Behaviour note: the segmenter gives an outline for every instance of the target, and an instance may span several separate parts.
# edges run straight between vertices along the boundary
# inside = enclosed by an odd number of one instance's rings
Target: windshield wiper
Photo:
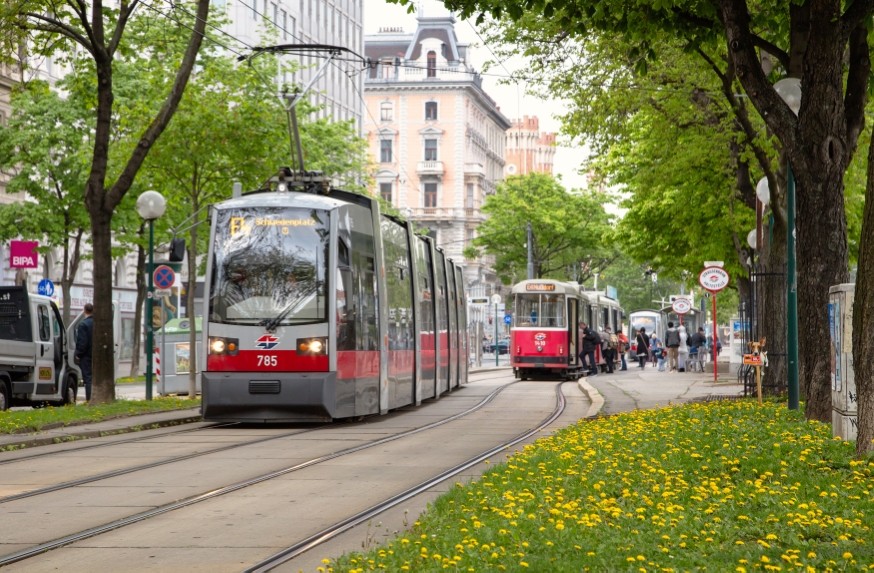
[[[265,319],[258,323],[259,326],[265,326],[268,332],[274,332],[276,328],[282,321],[301,301],[309,296],[319,288],[317,284],[296,297],[275,317],[271,319]]]

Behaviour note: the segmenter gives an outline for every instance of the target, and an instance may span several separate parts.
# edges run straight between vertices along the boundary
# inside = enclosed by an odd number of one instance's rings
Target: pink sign
[[[38,268],[38,254],[36,250],[39,245],[37,241],[24,241],[14,240],[10,242],[10,268]]]

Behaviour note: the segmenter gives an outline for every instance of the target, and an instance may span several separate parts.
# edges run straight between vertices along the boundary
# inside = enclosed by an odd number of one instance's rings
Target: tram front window
[[[515,327],[528,327],[561,328],[565,327],[565,296],[554,294],[517,294],[515,302]]]
[[[256,324],[274,321],[273,326],[327,322],[326,274],[329,239],[329,217],[326,211],[266,207],[218,211],[217,216],[209,315],[211,321],[228,324]]]

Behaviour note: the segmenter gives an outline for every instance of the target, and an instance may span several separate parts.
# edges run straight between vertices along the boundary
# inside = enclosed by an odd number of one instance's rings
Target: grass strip
[[[337,572],[392,571],[660,571],[855,571],[874,568],[874,460],[853,460],[854,445],[831,437],[831,425],[805,421],[802,413],[775,402],[740,401],[693,404],[633,412],[594,421],[580,421],[524,448],[466,485],[459,484],[434,502],[409,531],[382,546],[326,561],[322,570]]]
[[[126,400],[120,399],[111,404],[90,406],[85,404],[70,405],[61,407],[47,406],[39,409],[15,410],[0,412],[0,434],[8,434],[38,431],[47,426],[69,425],[73,423],[99,422],[106,419],[130,416],[138,414],[192,408],[200,405],[199,399],[193,401],[174,397],[159,397],[150,401],[142,400]]]
[[[132,377],[128,376],[129,377],[124,377],[116,379],[116,385],[125,384],[136,384],[145,383],[145,376]]]

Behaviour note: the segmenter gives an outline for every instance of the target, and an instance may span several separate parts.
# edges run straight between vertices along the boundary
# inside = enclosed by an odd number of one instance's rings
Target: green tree
[[[534,273],[536,278],[569,278],[573,268],[577,269],[578,279],[583,280],[597,269],[605,269],[618,254],[611,245],[611,218],[603,209],[608,200],[603,194],[577,191],[569,192],[551,174],[531,173],[526,175],[512,176],[500,183],[495,194],[487,197],[482,210],[490,218],[481,225],[471,247],[465,248],[465,256],[472,258],[480,255],[480,251],[495,256],[494,268],[504,284],[511,284],[527,277],[527,224],[531,223],[533,234],[533,251]]]
[[[62,250],[60,285],[62,289],[64,322],[69,324],[71,300],[70,291],[83,257],[82,250],[89,226],[88,215],[83,202],[83,192],[87,174],[87,149],[83,142],[87,139],[86,112],[50,89],[44,82],[33,81],[26,90],[13,91],[12,102],[13,112],[6,127],[0,126],[0,169],[15,173],[6,188],[9,193],[27,192],[27,201],[4,206],[0,211],[0,240],[8,241],[17,237],[41,241],[40,253],[46,254],[56,247]]]
[[[573,1],[506,3],[495,0],[452,0],[447,4],[467,17],[477,13],[499,19],[505,14],[515,21],[527,16],[540,17],[559,23],[565,35],[586,39],[594,30],[618,36],[627,46],[629,55],[637,59],[637,70],[645,74],[649,64],[663,56],[656,50],[666,37],[684,42],[689,51],[722,47],[745,93],[793,166],[797,185],[798,274],[799,348],[801,380],[807,381],[805,414],[811,419],[831,420],[829,358],[817,350],[830,333],[824,312],[829,286],[848,281],[848,251],[844,196],[844,174],[853,157],[864,122],[871,65],[868,31],[874,0],[862,0],[846,3],[835,0],[804,0],[798,3],[761,3],[750,5],[743,0],[716,0],[708,4],[674,0],[663,2],[577,0]],[[805,89],[797,117],[773,87],[775,82],[782,77],[799,78]],[[763,57],[777,62],[769,74],[762,65]]]
[[[169,124],[178,106],[194,66],[205,32],[210,4],[210,0],[197,0],[193,7],[194,16],[180,4],[174,4],[168,9],[171,16],[191,25],[183,57],[163,64],[176,70],[172,81],[164,85],[161,101],[146,127],[127,140],[133,144],[120,144],[119,122],[113,118],[116,97],[114,86],[116,64],[131,53],[125,53],[125,31],[130,22],[151,5],[140,6],[139,0],[122,0],[118,10],[104,5],[103,0],[94,0],[88,4],[75,0],[13,0],[0,5],[0,53],[7,57],[19,53],[21,46],[31,47],[39,54],[52,55],[62,50],[73,54],[72,47],[78,45],[80,57],[93,65],[96,80],[89,89],[95,105],[87,126],[93,130],[93,145],[84,192],[84,201],[90,220],[93,249],[95,301],[112,299],[112,223],[115,212],[134,183],[135,178],[152,147]],[[92,399],[95,403],[109,403],[115,400],[112,313],[109,305],[97,305],[94,316],[93,390]],[[119,155],[125,151],[117,177],[109,174],[110,157],[114,154]]]

